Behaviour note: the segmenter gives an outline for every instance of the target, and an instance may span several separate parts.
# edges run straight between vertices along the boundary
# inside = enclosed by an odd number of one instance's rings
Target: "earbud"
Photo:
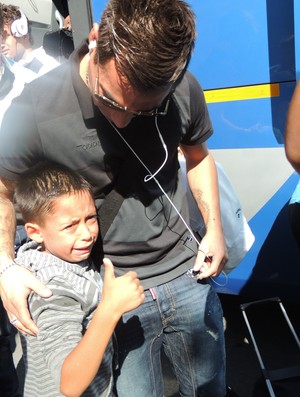
[[[19,18],[13,21],[10,27],[11,32],[14,37],[19,38],[20,38],[27,35],[28,33],[28,23],[27,18],[23,12],[19,9],[19,10],[21,14],[21,18]]]
[[[90,54],[95,47],[96,49],[97,44],[96,40],[92,40],[88,45],[89,52]]]

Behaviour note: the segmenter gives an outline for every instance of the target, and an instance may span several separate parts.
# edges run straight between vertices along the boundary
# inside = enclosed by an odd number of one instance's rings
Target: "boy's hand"
[[[145,299],[144,290],[135,272],[130,271],[124,275],[119,277],[115,277],[114,270],[112,262],[108,259],[104,258],[103,262],[105,267],[104,282],[102,296],[101,298],[102,304],[106,302],[110,307],[112,311],[115,310],[120,316],[126,312],[131,310],[139,306]]]

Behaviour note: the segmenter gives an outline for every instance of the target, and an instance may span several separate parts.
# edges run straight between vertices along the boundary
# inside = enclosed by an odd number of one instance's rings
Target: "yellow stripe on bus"
[[[265,98],[276,97],[280,96],[280,87],[278,83],[274,83],[272,84],[267,84],[239,87],[227,88],[223,89],[209,90],[204,91],[205,98],[207,103],[223,102],[232,101],[244,100]]]

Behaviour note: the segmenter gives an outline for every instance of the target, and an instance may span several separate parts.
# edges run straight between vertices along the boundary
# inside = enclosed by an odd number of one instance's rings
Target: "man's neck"
[[[21,64],[25,64],[31,61],[32,59],[33,48],[31,47],[27,48],[26,48],[21,59],[20,58]]]
[[[88,84],[88,78],[87,80],[88,72],[88,68],[90,56],[91,55],[87,54],[81,59],[79,67],[79,72],[82,79],[85,83],[87,86]]]

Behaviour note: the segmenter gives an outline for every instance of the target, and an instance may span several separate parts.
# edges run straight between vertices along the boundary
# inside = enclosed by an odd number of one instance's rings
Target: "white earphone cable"
[[[198,246],[199,251],[200,243],[193,232],[172,201],[159,182],[156,178],[156,175],[159,173],[166,163],[168,158],[168,151],[159,128],[157,120],[158,116],[156,114],[155,119],[155,125],[161,142],[165,152],[165,158],[162,164],[155,173],[152,174],[151,172],[145,164],[134,150],[122,135],[112,122],[109,121],[110,124],[119,136],[134,155],[147,171],[149,174],[144,177],[144,182],[146,183],[153,179],[163,194],[167,199],[187,229],[191,236]],[[228,280],[226,275],[222,270],[222,273],[225,277],[225,284],[221,284],[217,282],[211,276],[210,278],[216,285],[221,286],[225,286]]]

